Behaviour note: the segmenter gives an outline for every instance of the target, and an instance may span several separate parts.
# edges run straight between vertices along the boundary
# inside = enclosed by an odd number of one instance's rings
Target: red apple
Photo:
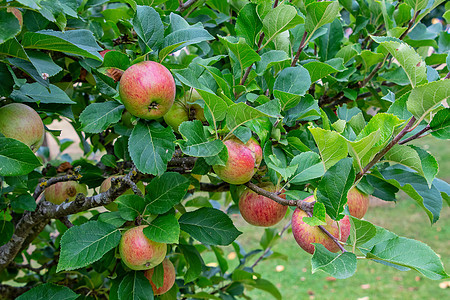
[[[256,226],[270,227],[276,224],[283,219],[286,214],[288,207],[280,204],[268,198],[256,193],[250,189],[247,188],[240,197],[239,204],[239,209],[243,218],[249,223]],[[259,187],[271,192],[275,192],[276,188],[271,182],[259,184]],[[286,197],[283,193],[280,197],[284,198]]]
[[[175,82],[172,75],[168,69],[159,63],[151,61],[143,61],[128,68],[123,74],[121,78],[119,92],[123,103],[128,111],[135,116],[144,119],[158,119],[167,113],[173,104],[176,92]]]
[[[87,194],[87,188],[85,184],[80,184],[75,181],[67,181],[63,182],[59,182],[48,187],[44,191],[45,199],[50,202],[56,204],[61,204],[67,199],[71,201],[75,200],[77,194],[80,193]]]
[[[156,295],[160,295],[165,293],[171,289],[175,282],[176,274],[175,268],[174,267],[172,263],[169,259],[165,258],[163,262],[162,262],[164,273],[163,281],[163,285],[158,288],[157,289],[154,283],[153,284],[152,277],[154,272],[154,268],[145,271],[144,275],[146,276],[150,283],[152,287],[155,296]]]
[[[242,184],[249,181],[253,176],[258,168],[262,158],[262,150],[256,140],[251,139],[245,144],[236,138],[232,138],[225,141],[224,143],[228,151],[228,159],[225,166],[218,165],[214,165],[213,168],[216,174],[224,181],[233,184]]]
[[[100,193],[106,192],[111,186],[111,179],[115,177],[120,177],[118,176],[110,176],[103,181],[100,187]],[[112,202],[108,204],[104,207],[111,211],[117,211],[118,207],[117,203],[113,202]],[[144,184],[140,181],[136,184],[140,191],[145,195],[145,188]],[[129,189],[124,192],[123,195],[129,195],[134,194],[134,193],[130,187]]]
[[[18,140],[29,146],[33,152],[36,152],[43,143],[45,132],[43,123],[40,117],[35,110],[28,106],[20,103],[11,103],[0,108],[0,132],[6,137]]]
[[[369,206],[369,196],[360,191],[355,187],[348,192],[347,197],[347,203],[349,210],[349,211],[352,216],[360,219],[363,218],[367,211]]]
[[[311,226],[303,222],[303,217],[307,217],[306,213],[298,208],[294,212],[292,218],[292,231],[295,239],[300,247],[311,254],[314,254],[314,245],[311,243],[319,243],[332,252],[337,252],[341,249],[334,243],[332,239],[325,234],[318,226]],[[345,243],[350,233],[350,221],[347,215],[339,221],[340,233],[340,241]],[[336,221],[333,221],[327,214],[326,219],[326,225],[322,226],[334,236],[339,239],[339,230]],[[310,196],[303,200],[304,201],[310,202],[314,201],[314,196]]]
[[[141,225],[127,230],[122,236],[119,246],[119,251],[121,258],[125,265],[134,270],[146,270],[154,267],[159,264],[164,260],[167,250],[167,244],[155,242],[149,239],[143,234],[143,229],[149,225]]]

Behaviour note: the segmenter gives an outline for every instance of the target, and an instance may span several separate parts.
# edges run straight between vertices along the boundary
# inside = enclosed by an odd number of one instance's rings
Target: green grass
[[[273,250],[284,254],[288,257],[287,261],[280,259],[262,261],[255,267],[255,271],[261,274],[263,278],[269,280],[278,287],[284,299],[337,299],[355,299],[367,297],[371,300],[378,299],[449,299],[450,289],[442,289],[438,286],[440,282],[450,280],[435,281],[427,279],[422,275],[414,271],[403,272],[372,261],[358,260],[357,272],[353,277],[343,280],[329,281],[328,275],[322,272],[311,274],[310,255],[303,251],[296,243],[289,230],[275,246]],[[450,264],[450,210],[445,203],[439,221],[432,226],[425,212],[410,198],[404,194],[399,194],[400,199],[396,204],[384,202],[378,206],[371,206],[365,218],[375,224],[387,228],[398,235],[419,240],[429,245],[441,258],[448,272]],[[450,177],[450,151],[445,148],[449,145],[447,141],[441,141],[428,137],[420,140],[415,144],[423,147],[436,157],[440,165],[439,178],[449,181]],[[233,216],[233,220],[238,229],[244,233],[237,240],[248,250],[259,248],[259,240],[265,229],[246,224],[240,216]],[[273,299],[270,295],[257,289],[246,293],[254,299]],[[230,270],[237,265],[237,258],[229,260]],[[278,226],[280,230],[288,220],[286,218]],[[277,272],[277,266],[284,266],[284,271]],[[227,247],[226,254],[233,252],[232,247]],[[210,256],[206,262],[212,262],[216,260]]]

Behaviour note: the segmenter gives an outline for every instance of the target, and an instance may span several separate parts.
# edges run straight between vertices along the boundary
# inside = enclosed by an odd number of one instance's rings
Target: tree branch
[[[427,126],[417,133],[410,137],[403,140],[398,143],[400,145],[404,144],[410,141],[418,138],[424,133],[431,129],[431,128],[429,124]]]
[[[44,179],[40,181],[40,182],[37,186],[33,194],[33,199],[37,200],[43,191],[48,187],[59,182],[70,181],[75,181],[80,179],[81,177],[82,176],[78,174],[79,169],[75,169],[75,174],[70,174],[58,177],[54,177],[47,180]]]
[[[304,35],[303,33],[302,39],[300,43],[299,47],[295,56],[291,64],[291,67],[295,66],[299,59],[299,57],[303,50],[306,45],[305,42],[308,34],[306,30],[305,29]]]
[[[32,288],[31,286],[18,287],[14,287],[14,286],[0,284],[0,295],[1,299],[15,299],[22,294],[26,292]]]
[[[332,239],[334,243],[338,246],[343,253],[346,252],[347,252],[337,238],[333,235],[326,229],[321,225],[317,226],[331,239]],[[310,212],[306,212],[309,217],[311,217],[314,215]]]
[[[199,0],[189,0],[184,3],[180,2],[180,6],[175,10],[180,12],[181,12],[181,13],[188,9],[190,7],[198,1]]]

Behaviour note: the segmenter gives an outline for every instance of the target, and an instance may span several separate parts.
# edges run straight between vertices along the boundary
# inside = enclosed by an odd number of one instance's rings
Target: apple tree
[[[418,272],[431,279],[449,278],[437,254],[424,243],[397,235],[364,219],[369,195],[391,202],[401,190],[419,205],[432,225],[439,220],[441,209],[450,203],[450,184],[437,178],[438,162],[431,154],[409,142],[429,134],[438,139],[450,138],[450,113],[446,101],[450,95],[450,33],[450,3],[440,0],[342,0],[336,1],[288,0],[0,0],[0,299],[77,299],[230,299],[247,298],[247,289],[260,288],[279,300],[281,296],[275,285],[254,271],[254,267],[272,255],[271,246],[291,228],[299,247],[310,253],[313,272],[321,270],[339,279],[354,275],[358,266],[370,260],[404,271]],[[283,230],[270,229],[260,249],[245,249],[236,239],[240,234],[229,215],[239,213],[250,225],[269,227],[281,222]],[[43,137],[56,140],[61,153],[73,142],[60,139],[60,130],[50,130],[47,125],[65,119],[77,132],[83,157],[50,156]],[[221,246],[232,245],[241,263],[235,268],[229,268]],[[204,255],[215,255],[218,267],[204,264]]]

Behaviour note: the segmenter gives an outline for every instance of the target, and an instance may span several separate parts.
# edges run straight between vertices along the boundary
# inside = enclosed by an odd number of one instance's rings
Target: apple
[[[169,259],[165,258],[162,263],[164,272],[163,279],[163,285],[158,288],[157,289],[154,283],[153,284],[152,277],[154,272],[154,268],[145,271],[144,274],[149,281],[152,287],[155,296],[156,295],[160,295],[165,293],[171,289],[175,282],[176,274],[176,273],[175,269],[172,263]]]
[[[243,218],[250,224],[257,226],[269,227],[274,225],[281,221],[286,214],[288,207],[280,204],[271,199],[256,193],[250,189],[247,188],[240,197],[239,202],[239,209]],[[268,182],[257,185],[260,187],[271,192],[276,192],[276,187],[272,183]],[[282,194],[279,196],[285,199],[286,196]]]
[[[167,250],[167,244],[156,242],[149,239],[143,234],[143,229],[149,225],[141,225],[127,230],[122,236],[119,246],[120,257],[126,266],[133,270],[146,270],[154,267],[159,264],[164,260]]]
[[[163,118],[167,125],[171,126],[174,131],[178,133],[180,133],[178,129],[182,122],[189,121],[189,115],[187,111],[187,109],[184,104],[178,101],[175,101],[175,102],[168,112],[165,114]]]
[[[18,140],[29,146],[33,152],[36,152],[43,142],[45,134],[44,126],[42,120],[35,110],[28,106],[20,103],[11,103],[0,108],[0,132],[6,137]]]
[[[258,168],[262,158],[262,149],[256,140],[252,138],[245,144],[236,138],[232,138],[225,141],[224,143],[227,148],[228,154],[228,159],[225,166],[219,165],[214,165],[213,168],[216,174],[224,181],[233,184],[242,184],[249,181],[253,176]]]
[[[349,211],[352,216],[360,219],[363,218],[367,211],[369,206],[369,195],[365,194],[359,190],[355,187],[351,189],[350,190],[347,195],[347,203],[349,210]]]
[[[111,186],[111,179],[115,177],[121,177],[119,176],[110,176],[103,181],[100,187],[100,193],[106,192]],[[111,211],[117,211],[118,207],[117,203],[113,202],[112,202],[108,204],[104,207]],[[140,181],[136,184],[140,191],[145,195],[145,188],[144,184]],[[129,189],[124,192],[123,195],[127,195],[134,194],[134,193],[130,187]]]
[[[134,128],[135,123],[134,125],[133,123],[132,116],[129,112],[125,110],[122,115],[122,121],[124,126],[131,129]]]
[[[168,69],[159,63],[151,61],[143,61],[129,67],[123,74],[120,80],[120,85],[119,90],[120,96],[125,107],[131,114],[139,118],[151,120],[160,118],[168,112],[172,106],[175,98],[176,88],[174,78]]]
[[[44,191],[44,195],[46,200],[52,203],[57,204],[61,204],[67,199],[71,201],[75,200],[77,194],[80,193],[87,194],[87,187],[85,184],[81,184],[75,181],[66,181],[64,182],[59,182],[48,187]]]
[[[339,248],[330,237],[325,234],[318,226],[311,226],[303,222],[303,217],[308,217],[307,213],[297,208],[294,212],[292,218],[292,231],[295,239],[301,248],[310,254],[314,254],[314,245],[311,243],[319,243],[332,252],[339,252]],[[346,216],[339,221],[340,235],[340,241],[345,243],[350,233],[350,221],[348,216]],[[326,225],[322,226],[334,236],[339,239],[339,231],[337,222],[333,220],[327,215],[326,218]],[[304,201],[310,202],[314,201],[314,196],[310,196],[303,200]]]

